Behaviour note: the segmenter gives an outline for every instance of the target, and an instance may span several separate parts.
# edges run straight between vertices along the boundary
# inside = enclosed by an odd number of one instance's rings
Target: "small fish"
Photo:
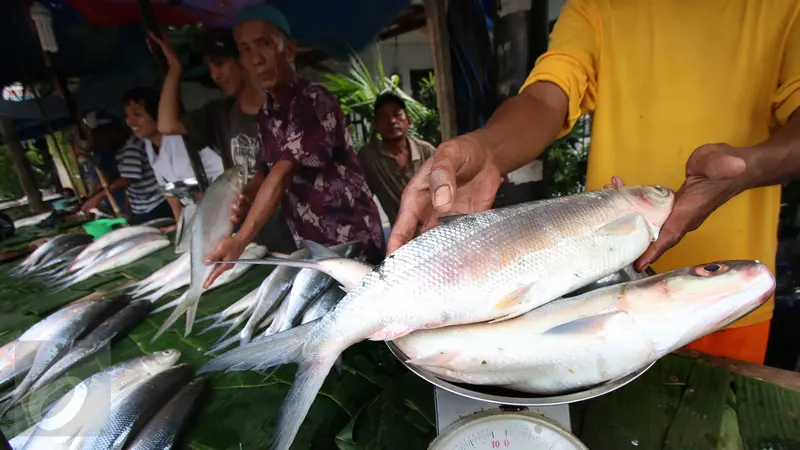
[[[133,237],[146,234],[159,234],[164,235],[156,228],[139,225],[127,227],[117,229],[103,235],[95,240],[78,255],[70,268],[70,272],[74,272],[89,264],[104,250]]]
[[[25,450],[50,450],[64,448],[80,448],[80,442],[94,426],[107,418],[111,404],[121,396],[174,365],[180,357],[180,351],[173,349],[169,349],[121,362],[91,376],[81,382],[46,409],[44,416],[28,439],[24,447]]]
[[[126,448],[126,450],[168,450],[172,448],[186,421],[195,411],[199,405],[202,396],[208,384],[207,380],[202,377],[198,377],[182,388],[152,417]]]
[[[24,274],[34,269],[45,260],[51,257],[50,255],[54,252],[58,254],[66,250],[65,245],[70,244],[75,245],[81,243],[86,243],[87,239],[91,242],[91,237],[86,235],[70,233],[57,236],[49,240],[39,247],[18,266],[18,270],[13,273],[16,275]]]
[[[105,250],[98,255],[95,262],[65,280],[55,291],[62,290],[87,279],[94,275],[113,270],[128,265],[169,245],[170,241],[164,234],[145,234],[131,238]]]
[[[765,265],[755,261],[721,261],[676,270],[647,278],[598,289],[578,296],[556,300],[515,319],[498,323],[482,323],[416,331],[394,341],[412,363],[450,382],[498,386],[531,393],[553,395],[588,387],[620,378],[643,368],[665,355],[742,317],[764,303],[774,291],[775,279]]]
[[[292,386],[281,410],[273,450],[288,450],[327,374],[345,349],[364,340],[393,340],[417,330],[488,321],[510,320],[585,285],[618,271],[638,258],[656,237],[672,208],[674,192],[655,186],[626,186],[618,189],[597,191],[516,205],[465,216],[427,231],[394,252],[350,290],[335,308],[320,319],[229,351],[204,365],[199,373],[215,370],[261,370],[292,362],[299,366]]]
[[[80,447],[84,450],[120,450],[124,448],[125,443],[139,431],[156,412],[167,402],[171,393],[175,392],[188,383],[192,376],[192,368],[187,364],[181,364],[156,374],[146,380],[135,387],[123,393],[111,403],[107,416],[102,418],[96,422],[90,431],[81,436]]]
[[[86,360],[119,338],[124,336],[143,321],[152,307],[150,302],[139,300],[132,302],[104,321],[74,345],[72,349],[57,361],[34,383],[29,392],[34,391],[60,376],[72,367]]]

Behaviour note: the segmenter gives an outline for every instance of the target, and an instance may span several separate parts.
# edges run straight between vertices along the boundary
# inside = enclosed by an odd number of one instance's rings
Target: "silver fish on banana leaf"
[[[27,450],[50,450],[64,448],[79,448],[84,437],[99,423],[107,419],[112,404],[124,394],[139,386],[156,375],[172,367],[179,359],[181,353],[173,348],[121,362],[91,376],[78,384],[46,409],[44,416],[28,439],[23,448]]]
[[[195,411],[208,384],[205,378],[200,377],[193,380],[174,395],[147,423],[126,448],[128,450],[167,450],[172,448],[186,421]]]

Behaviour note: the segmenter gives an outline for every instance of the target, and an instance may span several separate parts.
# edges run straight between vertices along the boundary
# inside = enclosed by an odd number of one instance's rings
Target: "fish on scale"
[[[643,368],[665,355],[742,317],[763,304],[774,293],[775,279],[766,266],[756,261],[720,261],[679,269],[643,279],[597,289],[578,296],[555,300],[512,320],[496,323],[478,323],[414,332],[393,341],[408,358],[407,363],[418,366],[439,377],[452,382],[503,387],[535,394],[559,394],[618,379]]]
[[[199,371],[224,370],[261,370],[294,361],[300,367],[282,408],[273,449],[288,450],[323,381],[338,357],[348,347],[363,340],[394,340],[416,330],[480,322],[509,320],[585,285],[618,271],[638,258],[656,237],[672,208],[674,192],[655,186],[628,186],[518,205],[460,217],[422,234],[397,250],[360,281],[331,312],[317,320],[232,350],[210,361]],[[336,268],[322,260],[306,263],[331,275]]]

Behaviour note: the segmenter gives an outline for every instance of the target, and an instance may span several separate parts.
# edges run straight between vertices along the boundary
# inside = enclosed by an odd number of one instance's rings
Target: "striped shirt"
[[[158,183],[154,172],[149,162],[144,146],[144,142],[132,136],[121,150],[116,155],[118,170],[121,177],[132,179],[133,183],[125,189],[133,214],[144,214],[151,211],[166,200]]]

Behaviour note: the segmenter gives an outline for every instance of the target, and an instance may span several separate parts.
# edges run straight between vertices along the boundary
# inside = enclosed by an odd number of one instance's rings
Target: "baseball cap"
[[[239,10],[235,19],[235,27],[245,21],[258,20],[269,22],[284,33],[287,37],[292,38],[291,30],[288,21],[282,12],[273,6],[260,4],[246,6]]]
[[[238,57],[238,49],[231,30],[227,29],[213,28],[208,28],[199,34],[196,39],[193,48],[196,53],[202,56],[228,58],[234,58]]]

